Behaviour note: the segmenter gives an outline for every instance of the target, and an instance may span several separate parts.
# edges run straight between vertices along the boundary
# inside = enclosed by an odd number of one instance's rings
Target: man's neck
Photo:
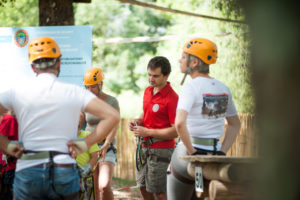
[[[38,75],[46,73],[53,74],[57,77],[58,77],[58,73],[57,70],[52,70],[48,69],[46,70],[40,70],[36,73],[37,75],[38,77]]]
[[[195,78],[198,77],[211,78],[208,73],[201,73],[197,71],[193,71],[193,73],[192,71],[190,75],[193,80]]]
[[[157,94],[157,93],[167,85],[167,82],[166,82],[160,86],[156,87],[153,88],[153,95]]]

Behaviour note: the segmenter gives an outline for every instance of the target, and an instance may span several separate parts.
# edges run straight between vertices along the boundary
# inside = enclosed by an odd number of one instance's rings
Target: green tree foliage
[[[16,0],[0,0],[0,6],[4,6],[9,2],[14,2]]]
[[[119,37],[128,38],[142,36],[159,36],[164,35],[167,27],[171,25],[170,17],[164,14],[159,13],[152,10],[126,4],[122,4],[116,1],[106,0],[93,0],[92,4],[80,5],[76,6],[75,24],[81,25],[88,24],[93,24],[93,37],[107,39],[105,38]],[[138,73],[135,71],[138,59],[146,54],[154,55],[159,44],[158,42],[146,43],[134,43],[112,44],[106,44],[103,41],[93,45],[93,65],[103,68],[105,73],[109,71],[107,84],[108,84],[109,89],[118,94],[122,92],[122,90],[132,90],[138,93],[141,89],[136,82],[141,78],[145,78],[146,69],[142,73]]]
[[[0,1],[0,26],[3,27],[17,27],[21,26],[25,27],[30,26],[38,26],[39,16],[38,4],[38,0],[4,0]]]

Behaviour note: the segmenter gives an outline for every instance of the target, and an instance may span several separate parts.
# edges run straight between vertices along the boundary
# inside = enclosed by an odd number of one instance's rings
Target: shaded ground
[[[142,198],[141,196],[138,188],[129,188],[136,185],[134,181],[130,181],[118,179],[113,178],[112,187],[114,195],[114,199],[117,200],[141,200]],[[123,188],[121,191],[120,188]]]

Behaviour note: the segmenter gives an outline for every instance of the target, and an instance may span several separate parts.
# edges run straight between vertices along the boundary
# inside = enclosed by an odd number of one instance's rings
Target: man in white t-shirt
[[[215,63],[217,59],[217,48],[215,44],[207,39],[199,38],[195,38],[186,43],[183,49],[182,56],[179,61],[181,70],[185,75],[183,82],[187,74],[191,75],[192,80],[186,83],[183,87],[180,94],[177,109],[175,124],[176,129],[181,141],[177,146],[172,156],[171,163],[171,173],[168,177],[167,184],[167,194],[169,200],[177,200],[191,199],[194,188],[194,178],[189,175],[187,171],[188,162],[180,159],[182,155],[225,155],[233,143],[240,129],[240,123],[230,90],[221,82],[209,76],[209,65]],[[224,118],[227,122],[227,126],[223,143],[219,143],[219,138],[224,134]]]
[[[79,185],[79,178],[74,157],[78,154],[86,151],[93,144],[100,140],[104,139],[111,130],[119,122],[119,114],[111,107],[84,88],[77,86],[61,82],[57,78],[60,72],[61,54],[58,44],[51,38],[45,37],[33,39],[28,45],[28,54],[32,69],[38,76],[34,78],[0,93],[0,115],[7,110],[14,110],[19,124],[19,144],[10,141],[4,137],[0,137],[0,150],[18,158],[14,183],[14,195],[16,199],[21,200],[29,199],[33,200],[50,199],[78,199]],[[91,134],[82,140],[77,140],[77,130],[80,112],[88,112],[102,119],[95,132]]]

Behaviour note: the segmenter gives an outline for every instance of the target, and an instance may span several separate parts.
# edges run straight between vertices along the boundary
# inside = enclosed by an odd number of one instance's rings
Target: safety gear
[[[87,70],[84,75],[84,79],[83,84],[87,86],[90,85],[94,85],[100,83],[104,78],[104,76],[102,70],[99,68],[91,68]]]
[[[220,151],[212,151],[201,149],[196,148],[196,152],[195,152],[191,155],[210,155],[208,154],[222,156],[226,156],[226,154],[224,152]]]
[[[52,38],[48,37],[39,37],[41,38],[37,38],[31,41],[28,46],[28,50],[29,62],[33,62],[39,59],[44,58],[57,58],[61,56],[61,52],[59,47],[58,45]]]
[[[67,155],[70,153],[66,153],[55,151],[38,151],[28,150],[24,150],[24,152],[20,158],[22,160],[28,160],[43,159],[53,157],[57,155],[63,155],[63,154]]]
[[[219,140],[215,138],[204,138],[190,137],[191,142],[194,144],[200,145],[211,146],[215,146]]]
[[[85,138],[78,138],[74,140],[75,145],[73,147],[77,155],[78,155],[87,151],[88,151],[88,147],[84,139]]]
[[[183,52],[197,57],[201,59],[204,63],[209,64],[213,64],[216,62],[217,58],[217,48],[216,44],[209,40],[202,38],[196,38],[189,41],[185,44],[183,48]]]
[[[86,177],[88,176],[91,171],[91,167],[89,163],[86,164],[82,166],[78,166],[81,177],[85,178]]]

